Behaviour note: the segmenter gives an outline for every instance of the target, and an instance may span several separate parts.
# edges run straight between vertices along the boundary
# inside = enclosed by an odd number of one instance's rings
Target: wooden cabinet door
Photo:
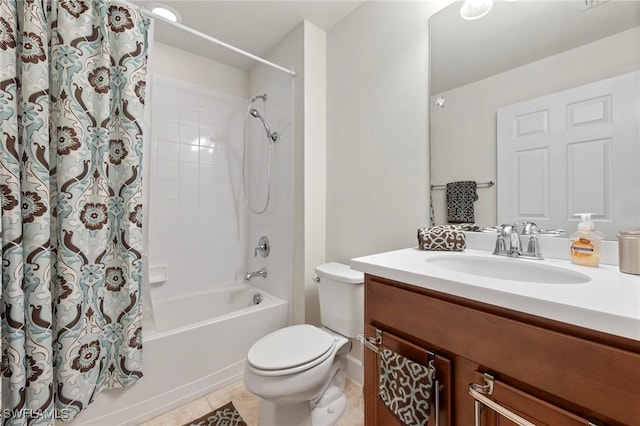
[[[365,348],[364,360],[365,364],[365,425],[392,426],[402,424],[387,407],[379,396],[380,370],[380,361],[378,353],[369,348]],[[435,353],[435,360],[436,373],[439,386],[438,398],[439,402],[438,419],[439,425],[436,422],[436,406],[432,404],[428,425],[433,426],[452,426],[451,395],[452,388],[451,361]],[[385,331],[382,331],[382,341],[378,347],[385,347],[419,364],[428,365],[429,351],[425,349]],[[376,336],[376,328],[368,325],[365,328],[366,336]]]
[[[585,426],[589,424],[588,420],[575,415],[565,410],[551,404],[498,380],[493,380],[493,392],[488,397],[501,406],[514,413],[537,426]],[[485,406],[482,411],[480,426],[509,426],[518,425],[505,417],[497,413],[490,408]],[[481,384],[484,382],[484,377],[481,373],[476,373],[476,383]]]

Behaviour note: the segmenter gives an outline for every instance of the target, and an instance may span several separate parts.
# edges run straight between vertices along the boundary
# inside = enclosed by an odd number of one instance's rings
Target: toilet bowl
[[[320,297],[322,328],[307,324],[295,325],[278,330],[265,336],[254,344],[248,352],[245,367],[244,382],[247,389],[261,398],[259,425],[264,426],[303,426],[329,426],[335,424],[346,408],[346,398],[344,391],[347,357],[351,348],[351,341],[363,327],[363,275],[342,264],[331,263],[316,267]]]
[[[322,407],[326,410],[329,417],[335,416],[336,422],[345,408],[331,404],[339,401],[343,394],[346,357],[350,349],[350,342],[347,338],[307,324],[284,328],[261,339],[252,347],[247,357],[244,380],[246,388],[261,398],[260,425],[302,425],[333,424],[330,420],[322,423],[313,423],[310,417],[317,404],[331,387],[335,387],[323,401]],[[277,358],[265,358],[265,352],[274,352],[282,356]],[[294,349],[302,347],[307,357],[301,355]],[[277,362],[259,362],[266,359],[272,359]],[[289,343],[285,343],[285,338],[290,338]]]

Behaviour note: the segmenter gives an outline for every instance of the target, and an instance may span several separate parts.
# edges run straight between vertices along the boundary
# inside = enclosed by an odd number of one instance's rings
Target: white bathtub
[[[130,388],[106,391],[71,423],[96,425],[137,424],[218,389],[242,377],[245,358],[250,346],[262,336],[287,325],[288,313],[287,302],[269,294],[244,284],[237,284],[205,293],[170,299],[154,304],[155,334],[149,335],[154,327],[150,324],[143,325],[143,377]],[[262,301],[255,306],[252,300],[258,292]]]

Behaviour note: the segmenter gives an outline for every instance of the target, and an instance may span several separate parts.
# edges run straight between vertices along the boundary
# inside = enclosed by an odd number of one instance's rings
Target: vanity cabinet
[[[469,392],[469,384],[484,385],[488,377],[492,378],[493,388],[488,398],[533,424],[554,426],[598,424],[640,426],[640,342],[498,307],[366,274],[365,279],[365,334],[372,342],[378,334],[382,339],[379,343],[415,361],[426,360],[424,353],[436,353],[438,376],[441,380],[439,426],[457,425],[466,426],[475,424],[475,401]],[[370,346],[365,351],[365,424],[386,426],[399,424],[378,396],[379,370],[378,356]],[[478,421],[482,426],[515,424],[486,406],[481,410]]]

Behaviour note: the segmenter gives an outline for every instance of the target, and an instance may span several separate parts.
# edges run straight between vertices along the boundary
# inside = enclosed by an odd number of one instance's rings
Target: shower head
[[[259,119],[262,123],[264,127],[267,134],[267,137],[273,141],[271,142],[276,142],[278,138],[278,134],[275,132],[271,132],[266,122],[259,112],[255,109],[253,108],[249,110],[249,114],[253,117]]]

